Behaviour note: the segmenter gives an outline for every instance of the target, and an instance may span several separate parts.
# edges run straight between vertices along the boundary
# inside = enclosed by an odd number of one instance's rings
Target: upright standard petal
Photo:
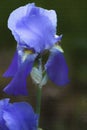
[[[31,105],[26,102],[20,102],[16,103],[18,102],[13,103],[9,103],[9,99],[2,99],[4,100],[0,100],[0,112],[2,112],[2,120],[0,120],[0,130],[36,130],[37,127],[38,117],[34,112],[32,107],[31,106]],[[3,123],[2,121],[3,119]]]
[[[17,32],[15,28],[17,21],[21,19],[21,18],[27,14],[27,9],[28,7],[31,11],[31,9],[34,5],[34,3],[30,4],[28,4],[25,6],[20,7],[12,12],[9,17],[8,22],[8,27],[12,32],[13,35],[15,39],[19,44],[20,41],[20,37]],[[28,11],[29,13],[29,10]]]
[[[67,83],[68,83],[69,79],[68,78],[68,67],[66,63],[65,59],[63,55],[63,53],[62,53],[56,49],[54,50],[56,51],[51,52],[51,55],[50,55],[48,60],[45,66],[47,73],[48,77],[57,85],[61,85],[59,86],[64,85]]]
[[[25,6],[19,8],[13,11],[10,16],[8,20],[8,27],[11,31],[18,43],[26,44],[29,48],[33,48],[36,52],[41,52],[45,49],[48,49],[52,47],[58,40],[55,36],[56,34],[56,22],[57,24],[56,12],[53,10],[48,10],[38,7],[35,6],[34,3],[33,4],[29,4]]]
[[[34,54],[30,55],[29,55],[27,59],[21,64],[17,72],[11,82],[4,88],[4,92],[8,93],[6,94],[17,95],[27,95],[28,94],[26,86],[26,79],[29,73],[30,73],[33,66],[33,65],[36,55]]]
[[[17,50],[15,53],[12,61],[11,64],[7,70],[3,75],[3,77],[10,77],[14,76],[18,69],[18,55]]]

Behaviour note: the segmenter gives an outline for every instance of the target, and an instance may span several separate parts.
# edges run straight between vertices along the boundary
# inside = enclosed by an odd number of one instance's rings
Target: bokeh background
[[[30,102],[34,108],[35,110],[36,94],[36,86],[32,83],[30,77],[28,80],[29,97],[22,97],[24,96],[17,97],[9,96],[2,92],[2,89],[8,84],[11,79],[6,79],[2,78],[2,75],[9,65],[11,61],[13,55],[15,51],[16,46],[16,42],[7,27],[7,22],[9,14],[15,9],[21,6],[31,2],[35,2],[37,6],[39,6],[48,9],[52,9],[56,10],[58,17],[58,21],[57,34],[63,34],[63,38],[61,43],[65,53],[64,53],[69,67],[69,71],[70,83],[67,85],[63,87],[58,87],[54,85],[50,80],[47,85],[43,87],[42,95],[41,116],[40,125],[43,129],[44,130],[87,130],[87,0],[33,0],[1,0],[0,3],[0,99],[7,97],[11,97],[11,101],[25,101],[23,100]]]

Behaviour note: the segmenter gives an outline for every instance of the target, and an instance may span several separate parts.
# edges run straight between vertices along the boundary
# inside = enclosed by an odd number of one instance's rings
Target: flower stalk
[[[38,121],[38,126],[36,127],[39,127],[40,117],[41,104],[42,91],[42,86],[38,86],[37,89],[37,95],[36,108],[36,112],[39,116]]]
[[[41,107],[41,103],[42,91],[42,87],[41,83],[39,83],[37,89],[37,95],[36,108],[36,112],[39,116],[38,121],[38,128],[39,128],[40,114]],[[41,81],[43,77],[42,61],[42,55],[38,60],[39,64],[38,62],[38,69],[40,73],[41,77]]]

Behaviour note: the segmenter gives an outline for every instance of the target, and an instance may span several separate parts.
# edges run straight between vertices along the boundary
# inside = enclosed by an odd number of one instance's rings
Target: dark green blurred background
[[[7,23],[8,17],[11,12],[18,7],[31,2],[35,2],[37,6],[40,6],[47,9],[52,9],[56,10],[58,17],[58,23],[57,34],[63,34],[62,45],[63,48],[65,52],[65,56],[69,67],[70,83],[65,87],[56,87],[50,80],[48,83],[45,87],[43,87],[42,99],[41,114],[41,119],[40,123],[41,127],[45,130],[86,130],[87,128],[87,0],[33,0],[35,1],[29,0],[1,0],[0,3],[0,98],[9,97],[10,97],[3,93],[2,90],[5,86],[10,80],[11,79],[5,79],[1,77],[3,73],[9,65],[15,50],[16,46],[16,42],[7,27]],[[13,101],[22,101],[24,100],[30,102],[35,109],[36,95],[36,87],[31,83],[31,79],[29,79],[28,82],[29,93],[29,97],[11,97],[12,102]]]

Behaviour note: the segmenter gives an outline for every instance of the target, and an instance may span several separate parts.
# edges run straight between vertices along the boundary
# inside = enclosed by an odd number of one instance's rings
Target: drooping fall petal
[[[33,65],[36,55],[32,55],[34,54],[30,55],[29,55],[27,59],[21,64],[18,70],[10,83],[4,88],[4,92],[8,93],[6,94],[17,95],[27,95],[28,93],[26,86],[28,86],[26,84],[26,80],[29,73],[31,72]]]
[[[13,59],[9,67],[5,73],[4,72],[3,77],[10,77],[14,76],[18,69],[18,55],[17,50],[14,55]]]
[[[55,51],[51,52],[51,55],[50,55],[48,60],[45,66],[47,73],[48,76],[50,80],[51,80],[57,85],[61,85],[59,86],[64,85],[69,81],[68,76],[68,67],[65,60],[63,53],[62,53],[59,51],[55,49]]]

